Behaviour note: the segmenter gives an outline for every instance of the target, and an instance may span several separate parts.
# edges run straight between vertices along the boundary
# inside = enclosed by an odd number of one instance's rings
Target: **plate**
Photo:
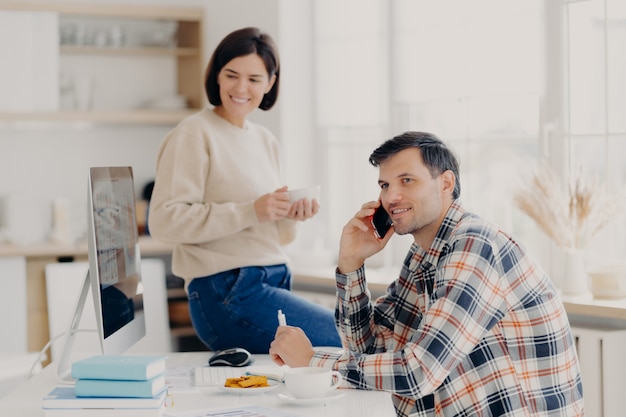
[[[282,393],[278,394],[278,398],[284,401],[292,404],[301,405],[320,405],[328,403],[336,400],[346,395],[346,392],[331,391],[323,397],[315,398],[311,398],[301,399],[295,398],[292,394],[288,393]]]
[[[236,395],[256,395],[260,394],[276,389],[279,385],[278,381],[268,380],[269,386],[265,387],[249,388],[238,388],[226,387],[222,385],[216,387],[221,391]]]

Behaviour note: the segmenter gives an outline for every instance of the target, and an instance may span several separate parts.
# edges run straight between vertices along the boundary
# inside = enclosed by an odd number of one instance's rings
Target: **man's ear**
[[[451,196],[453,195],[456,181],[456,178],[454,174],[451,170],[445,170],[441,175],[442,179],[443,191]]]

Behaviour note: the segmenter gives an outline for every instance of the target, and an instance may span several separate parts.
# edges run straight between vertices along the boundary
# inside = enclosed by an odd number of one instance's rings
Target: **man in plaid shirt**
[[[379,168],[380,201],[365,203],[343,229],[336,275],[338,301],[336,311],[336,322],[346,350],[337,354],[315,352],[303,331],[294,327],[280,326],[269,351],[275,362],[292,366],[319,366],[339,370],[353,387],[390,392],[398,416],[584,416],[582,386],[577,356],[566,313],[549,278],[518,242],[497,227],[464,210],[459,200],[460,190],[458,163],[450,149],[434,135],[420,132],[407,132],[386,142],[372,153],[369,161]],[[394,233],[413,235],[414,240],[397,279],[388,287],[387,294],[372,303],[366,282],[365,260],[384,248]],[[380,203],[391,216],[394,226],[381,240],[375,236],[370,219]]]

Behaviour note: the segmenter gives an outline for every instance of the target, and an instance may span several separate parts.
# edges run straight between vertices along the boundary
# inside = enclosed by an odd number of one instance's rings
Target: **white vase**
[[[569,248],[563,250],[563,267],[562,271],[561,287],[563,295],[572,296],[587,294],[589,291],[590,286],[589,281],[589,276],[586,270],[585,259],[585,252],[583,249]]]

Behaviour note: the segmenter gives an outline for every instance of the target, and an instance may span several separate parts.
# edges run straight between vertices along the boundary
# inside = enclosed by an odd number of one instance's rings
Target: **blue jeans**
[[[189,310],[193,326],[200,340],[213,351],[234,347],[244,347],[252,353],[268,353],[278,325],[277,312],[280,308],[285,315],[288,325],[302,328],[314,346],[342,346],[334,321],[334,312],[291,293],[291,272],[285,264],[263,267],[246,267],[232,270],[205,277],[193,278],[188,287]]]

